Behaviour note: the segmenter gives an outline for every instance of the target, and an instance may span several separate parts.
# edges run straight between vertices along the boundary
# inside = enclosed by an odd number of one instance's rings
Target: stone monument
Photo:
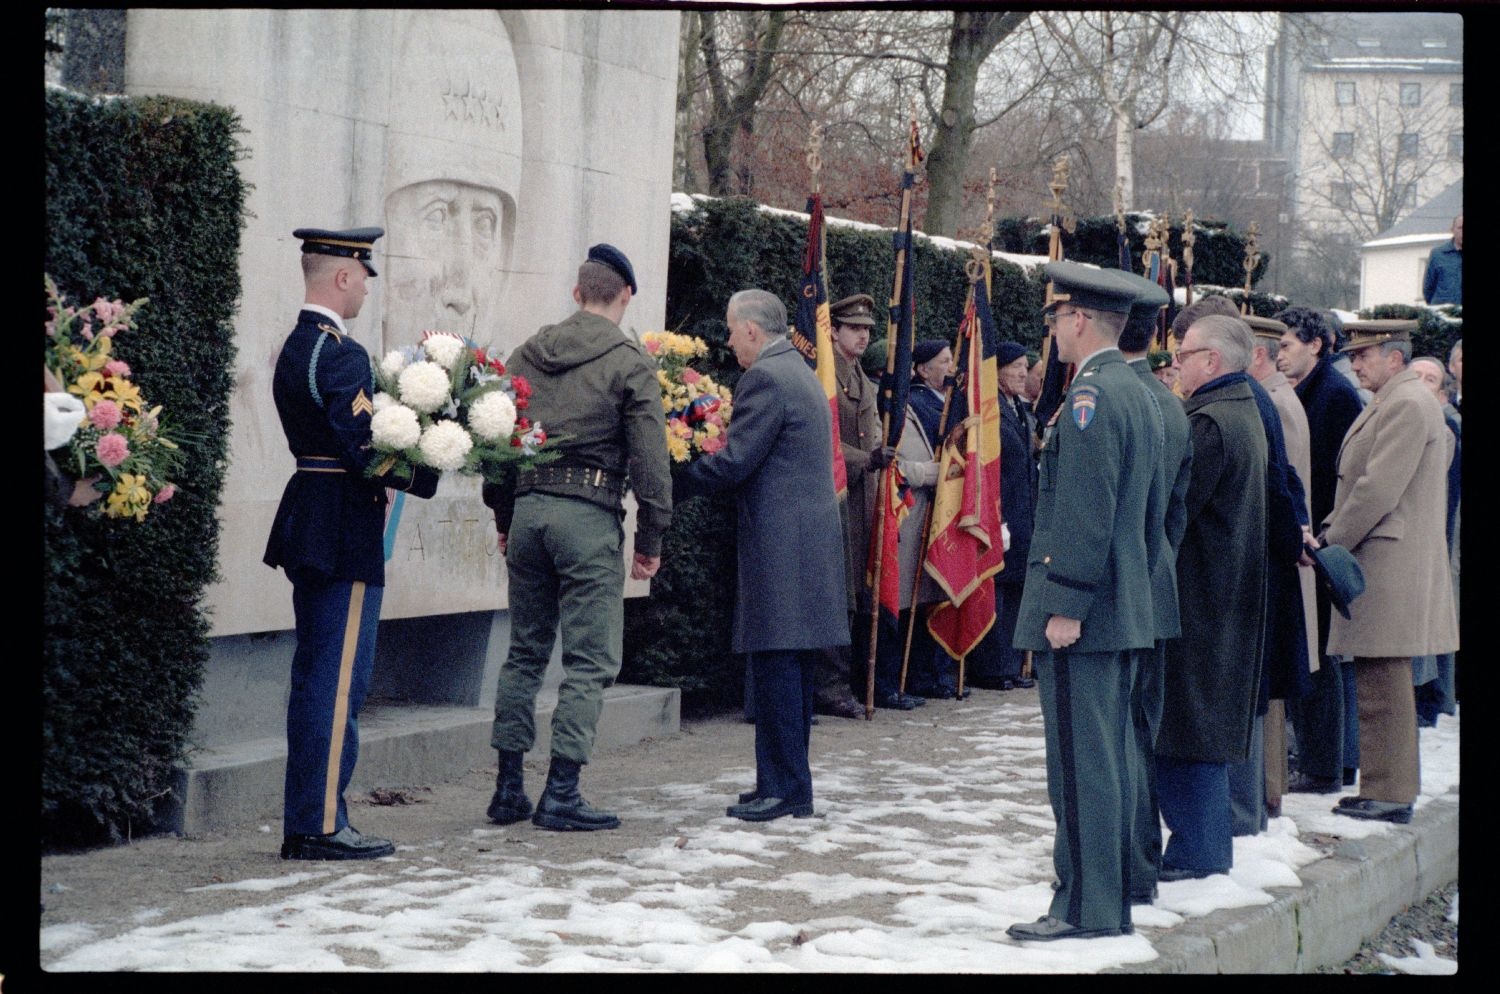
[[[283,731],[288,660],[293,647],[290,582],[259,562],[280,492],[294,468],[270,397],[275,358],[303,298],[294,228],[382,225],[388,234],[375,248],[381,274],[351,332],[373,355],[416,340],[427,327],[456,332],[507,353],[538,328],[570,314],[572,280],[589,244],[608,240],[632,257],[642,290],[627,314],[627,326],[642,332],[664,321],[678,32],[678,12],[581,10],[129,9],[125,35],[125,89],[129,95],[169,94],[228,105],[241,116],[250,154],[240,167],[252,186],[243,238],[230,466],[221,507],[220,574],[208,597],[214,640],[197,731],[199,781],[219,780],[249,745],[272,758]],[[448,766],[487,760],[487,715],[508,636],[504,568],[475,478],[445,478],[434,500],[404,502],[388,569],[370,724],[442,726],[461,738]],[[380,776],[381,733],[376,727],[360,763],[360,777]],[[208,810],[190,795],[184,824],[211,824],[233,813]],[[390,775],[432,775],[392,745]],[[675,727],[676,697],[647,705]],[[645,584],[630,583],[626,595],[644,594]]]

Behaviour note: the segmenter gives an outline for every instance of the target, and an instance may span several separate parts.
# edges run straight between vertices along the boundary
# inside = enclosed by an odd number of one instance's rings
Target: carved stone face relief
[[[457,333],[482,342],[493,332],[481,322],[504,291],[513,235],[514,207],[508,196],[498,190],[463,182],[437,179],[410,184],[390,194],[386,203],[389,280],[387,284],[386,316],[387,338],[414,341],[418,333],[429,328]]]

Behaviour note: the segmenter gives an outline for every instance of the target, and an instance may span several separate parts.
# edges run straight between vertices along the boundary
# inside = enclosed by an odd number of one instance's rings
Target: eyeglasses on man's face
[[[1206,347],[1205,348],[1185,349],[1179,349],[1175,354],[1175,363],[1180,366],[1185,363],[1186,359],[1195,354],[1205,352],[1215,352],[1219,350]]]
[[[1090,315],[1078,309],[1072,309],[1065,311],[1061,309],[1044,314],[1044,323],[1050,327],[1055,327],[1061,319],[1075,315],[1080,315],[1086,320],[1090,320]]]

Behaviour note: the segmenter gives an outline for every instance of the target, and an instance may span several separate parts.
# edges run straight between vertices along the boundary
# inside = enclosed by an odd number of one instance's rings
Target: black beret
[[[913,360],[915,364],[920,365],[929,362],[937,356],[943,349],[952,347],[950,342],[940,339],[923,339],[916,343],[913,350]]]
[[[999,345],[997,352],[997,368],[1006,366],[1027,354],[1024,346],[1014,341],[1002,341]]]
[[[383,236],[384,230],[379,227],[364,227],[352,229],[339,230],[300,228],[293,231],[293,237],[302,240],[301,252],[306,253],[323,254],[357,259],[362,263],[371,277],[379,275],[370,263],[374,241]]]
[[[600,243],[589,248],[587,255],[588,260],[600,263],[616,271],[627,283],[633,294],[639,292],[631,263],[622,251],[606,243]]]

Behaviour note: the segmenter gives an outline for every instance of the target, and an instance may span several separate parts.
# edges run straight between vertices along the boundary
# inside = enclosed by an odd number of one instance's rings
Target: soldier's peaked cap
[[[874,317],[874,300],[870,295],[861,293],[846,297],[830,305],[830,317],[833,324],[860,325],[873,327],[877,323]]]
[[[301,252],[354,258],[361,262],[371,277],[379,276],[371,263],[374,242],[385,234],[381,227],[362,227],[345,230],[336,230],[312,228],[300,228],[293,231],[292,236],[302,241]]]
[[[1420,326],[1416,319],[1383,319],[1344,322],[1343,329],[1349,340],[1340,351],[1347,353],[1391,341],[1410,341],[1411,333]]]
[[[1101,271],[1114,277],[1134,294],[1125,331],[1140,333],[1154,330],[1159,311],[1169,303],[1169,297],[1165,288],[1147,278],[1126,270],[1110,269]]]
[[[631,263],[622,251],[606,243],[600,243],[588,248],[587,259],[604,265],[616,271],[627,283],[633,294],[639,292]]]
[[[1101,269],[1066,260],[1044,263],[1043,274],[1054,286],[1054,298],[1043,310],[1049,310],[1063,303],[1105,312],[1128,314],[1137,294],[1115,275],[1115,271]]]
[[[1242,315],[1242,320],[1250,327],[1253,334],[1257,337],[1279,340],[1289,329],[1284,323],[1278,320],[1251,314]]]

